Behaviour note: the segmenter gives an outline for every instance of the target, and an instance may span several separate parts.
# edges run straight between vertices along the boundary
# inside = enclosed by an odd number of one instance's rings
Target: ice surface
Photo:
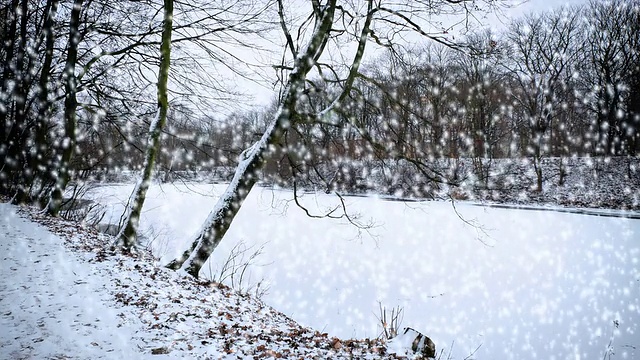
[[[631,358],[638,357],[640,313],[640,220],[527,210],[489,208],[459,203],[455,207],[466,222],[459,218],[448,202],[416,202],[408,203],[371,198],[347,197],[349,210],[376,224],[369,235],[340,220],[310,219],[293,206],[290,192],[256,188],[250,195],[213,257],[212,272],[226,259],[231,248],[241,240],[254,245],[267,244],[257,266],[251,268],[251,278],[256,281],[263,276],[270,281],[270,290],[264,301],[304,324],[340,337],[376,337],[380,331],[376,317],[379,301],[388,307],[404,306],[404,326],[410,326],[431,338],[439,350],[452,347],[454,356],[464,357],[481,345],[475,356],[479,358],[521,359],[526,358],[602,358],[611,339],[616,356]],[[152,186],[140,226],[154,229],[160,235],[154,243],[167,262],[186,246],[188,237],[205,220],[211,199],[224,191],[225,185],[190,185],[184,186]],[[96,189],[93,195],[114,206],[111,216],[118,217],[131,186],[109,186]],[[330,208],[337,199],[326,195],[306,195],[302,202],[309,207]],[[209,266],[205,264],[202,275],[208,276]]]

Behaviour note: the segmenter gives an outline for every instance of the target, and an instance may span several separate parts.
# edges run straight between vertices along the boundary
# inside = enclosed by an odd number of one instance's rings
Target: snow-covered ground
[[[106,289],[107,284],[97,281],[96,269],[64,248],[60,239],[43,228],[16,215],[12,206],[0,202],[0,251],[3,255],[0,271],[0,359],[58,359],[75,358],[79,359],[120,358],[136,358],[140,355],[131,340],[139,327],[123,325],[118,317],[118,311],[107,304],[109,295]]]
[[[134,359],[307,358],[396,358],[385,354],[385,347],[378,341],[341,340],[301,326],[258,300],[240,295],[221,285],[200,283],[169,270],[155,266],[143,255],[138,259],[124,256],[108,251],[110,239],[72,223],[48,218],[28,209],[21,213],[47,226],[48,230],[17,215],[15,206],[0,203],[0,250],[3,258],[0,272],[0,359]]]
[[[270,289],[263,298],[265,302],[303,324],[339,337],[376,337],[380,331],[378,320],[379,302],[388,308],[400,306],[404,309],[403,323],[431,337],[440,351],[453,358],[462,358],[475,351],[476,359],[591,359],[614,353],[611,358],[640,358],[640,221],[624,215],[638,216],[637,212],[604,212],[624,217],[607,217],[549,211],[491,208],[462,203],[432,202],[403,202],[364,197],[346,197],[349,211],[363,223],[374,226],[361,231],[344,220],[310,219],[294,205],[291,192],[256,188],[250,195],[209,265],[205,265],[202,276],[215,276],[233,247],[241,242],[253,249],[265,246],[244,279],[253,284],[264,278]],[[165,263],[185,248],[224,189],[225,185],[184,184],[155,186],[150,189],[141,224],[142,230],[150,235],[153,250]],[[88,196],[108,205],[103,221],[116,223],[132,187],[111,185],[94,188]],[[317,213],[338,203],[332,196],[306,194],[302,202]]]

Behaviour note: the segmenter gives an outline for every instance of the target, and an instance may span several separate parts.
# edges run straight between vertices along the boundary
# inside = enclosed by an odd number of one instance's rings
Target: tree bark
[[[57,216],[60,210],[62,204],[63,194],[70,177],[70,161],[75,150],[76,140],[76,112],[78,104],[76,94],[77,79],[75,73],[75,68],[77,61],[78,44],[80,40],[79,27],[80,15],[82,8],[83,0],[74,0],[70,18],[70,28],[68,52],[65,67],[65,74],[66,78],[65,87],[64,115],[65,123],[65,131],[63,140],[61,144],[62,153],[57,168],[57,176],[56,183],[50,197],[48,208],[48,213],[53,216]]]
[[[8,27],[8,31],[4,34],[5,54],[5,61],[3,67],[2,79],[0,85],[0,102],[0,140],[3,140],[0,144],[0,156],[5,156],[6,152],[8,128],[6,122],[10,101],[11,103],[9,84],[9,79],[14,78],[12,65],[14,62],[15,43],[17,38],[17,16],[19,4],[19,0],[12,0],[9,16],[11,18]],[[4,165],[5,161],[3,160],[2,164]]]
[[[536,191],[541,193],[543,189],[543,181],[542,158],[542,138],[544,134],[544,130],[540,130],[538,126],[536,126],[536,130],[534,132],[534,154],[533,159],[536,176]]]
[[[28,162],[24,168],[22,178],[23,184],[19,188],[13,202],[21,203],[33,200],[32,199],[31,189],[34,184],[40,186],[46,172],[44,167],[45,159],[48,147],[46,136],[47,126],[46,122],[50,114],[50,110],[51,104],[48,97],[48,87],[53,57],[53,51],[55,40],[53,25],[59,2],[58,0],[47,0],[44,10],[45,18],[40,36],[44,36],[45,40],[44,56],[38,83],[37,113],[35,125],[33,152],[27,156]]]
[[[239,164],[230,184],[209,215],[203,227],[192,243],[189,249],[184,252],[181,257],[173,260],[166,266],[172,269],[184,271],[197,278],[200,270],[211,254],[221,241],[246,198],[258,179],[258,173],[264,163],[264,158],[269,148],[278,142],[284,132],[290,125],[294,118],[297,99],[304,88],[305,79],[317,58],[321,54],[328,39],[336,7],[336,0],[331,0],[322,11],[308,47],[296,57],[293,70],[289,75],[287,85],[284,92],[284,97],[272,122],[259,141],[240,155]]]
[[[39,81],[38,112],[35,131],[36,152],[34,160],[34,166],[36,173],[36,178],[42,183],[38,184],[42,190],[44,184],[41,182],[52,180],[47,176],[46,165],[47,157],[48,148],[47,137],[47,121],[51,113],[51,102],[48,97],[49,93],[48,89],[51,73],[51,68],[53,60],[53,52],[55,43],[54,24],[54,18],[57,12],[59,0],[51,0],[51,8],[47,16],[43,29],[45,33],[45,53]]]
[[[5,47],[5,54],[6,58],[3,68],[2,82],[0,86],[0,159],[0,188],[3,193],[8,195],[11,190],[11,184],[15,181],[14,177],[16,167],[19,162],[16,156],[16,138],[19,132],[15,122],[15,118],[11,118],[15,112],[13,111],[15,100],[15,84],[11,85],[12,80],[16,79],[20,62],[20,57],[25,51],[21,51],[19,45],[16,55],[16,41],[22,42],[24,31],[18,36],[18,29],[19,17],[24,24],[26,14],[18,15],[22,12],[19,0],[13,0],[10,7],[11,11],[10,16],[11,18],[6,36]]]

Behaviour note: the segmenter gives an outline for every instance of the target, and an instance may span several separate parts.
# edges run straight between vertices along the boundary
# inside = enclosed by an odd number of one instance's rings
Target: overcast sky
[[[589,0],[532,0],[523,2],[513,8],[507,11],[509,17],[517,17],[530,12],[544,11],[566,5],[574,5],[587,4]]]
[[[497,13],[491,14],[483,18],[478,19],[479,23],[477,22],[472,26],[476,28],[483,27],[488,27],[498,33],[504,29],[511,19],[516,18],[531,12],[545,11],[565,5],[587,4],[588,0],[536,0],[522,1],[512,0],[513,7],[503,8]],[[274,97],[274,89],[266,81],[261,85],[245,80],[238,80],[237,85],[237,89],[242,91],[254,98],[237,102],[238,108],[242,109],[254,106],[259,106],[268,105]],[[420,37],[416,36],[416,41],[420,41]],[[271,73],[266,76],[271,76]],[[459,31],[461,30],[459,25]]]

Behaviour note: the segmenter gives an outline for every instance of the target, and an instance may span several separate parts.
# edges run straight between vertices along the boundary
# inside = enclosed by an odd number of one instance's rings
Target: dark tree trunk
[[[73,6],[70,19],[70,30],[68,52],[65,67],[65,91],[64,112],[65,128],[64,137],[60,147],[61,152],[61,156],[57,166],[57,179],[48,204],[48,213],[54,216],[58,215],[62,202],[64,191],[70,178],[70,162],[75,150],[76,138],[76,113],[78,102],[77,103],[76,92],[77,80],[75,74],[75,68],[77,61],[77,50],[80,39],[79,28],[80,16],[82,8],[83,0],[74,0]]]
[[[33,160],[33,166],[36,185],[42,190],[45,186],[44,182],[52,181],[47,171],[47,161],[52,160],[47,137],[47,123],[51,114],[51,103],[48,89],[50,80],[54,46],[55,42],[54,25],[54,19],[57,12],[59,0],[48,0],[49,9],[43,26],[43,30],[45,37],[45,52],[39,80],[38,106],[38,110],[35,127],[35,152]]]
[[[7,119],[8,112],[12,99],[9,95],[9,79],[14,79],[14,74],[12,66],[15,60],[14,58],[15,44],[17,40],[17,25],[18,21],[17,17],[19,5],[19,0],[12,0],[10,11],[7,13],[8,17],[8,29],[3,37],[5,48],[5,56],[2,75],[2,81],[0,84],[0,95],[7,97],[0,99],[2,106],[0,106],[0,140],[3,140],[0,144],[0,158],[6,153],[7,136],[8,132]]]
[[[9,20],[6,32],[3,37],[5,48],[5,59],[0,87],[0,160],[0,191],[5,194],[9,195],[11,180],[13,175],[12,171],[15,167],[15,155],[10,154],[15,151],[15,146],[11,145],[15,138],[16,131],[12,117],[14,100],[14,90],[11,86],[11,80],[15,80],[15,67],[17,63],[15,54],[16,42],[19,41],[18,36],[18,17],[20,6],[19,0],[12,0],[8,14]]]
[[[38,112],[35,124],[33,143],[32,148],[30,153],[24,146],[23,166],[20,184],[18,185],[17,192],[13,199],[14,203],[24,203],[32,200],[31,190],[35,180],[41,178],[41,174],[45,172],[42,168],[43,158],[48,147],[46,143],[46,122],[50,105],[48,99],[48,93],[47,89],[53,54],[54,41],[53,26],[54,17],[57,10],[58,0],[47,0],[44,10],[44,20],[39,39],[45,38],[45,54],[42,65],[38,86],[37,106]],[[33,71],[32,66],[28,66],[26,70],[29,74],[20,92],[20,96],[26,97],[28,89],[31,85],[32,77],[31,72]],[[24,109],[17,111],[19,118],[24,118]],[[31,136],[32,134],[24,129],[23,134]]]
[[[536,175],[536,192],[542,192],[543,188],[543,181],[542,158],[542,139],[544,135],[544,130],[541,130],[539,124],[538,124],[534,130],[533,135],[533,144],[534,152],[533,156],[534,168]]]
[[[9,138],[7,154],[7,158],[10,159],[6,168],[10,173],[14,181],[16,193],[11,201],[14,203],[21,203],[26,200],[25,179],[23,174],[30,171],[27,168],[27,145],[29,126],[26,112],[27,108],[27,96],[32,76],[31,73],[32,70],[28,64],[29,52],[27,48],[28,40],[28,0],[22,0],[20,10],[20,39],[16,56],[15,86],[12,96],[14,104],[13,117],[13,122]]]

